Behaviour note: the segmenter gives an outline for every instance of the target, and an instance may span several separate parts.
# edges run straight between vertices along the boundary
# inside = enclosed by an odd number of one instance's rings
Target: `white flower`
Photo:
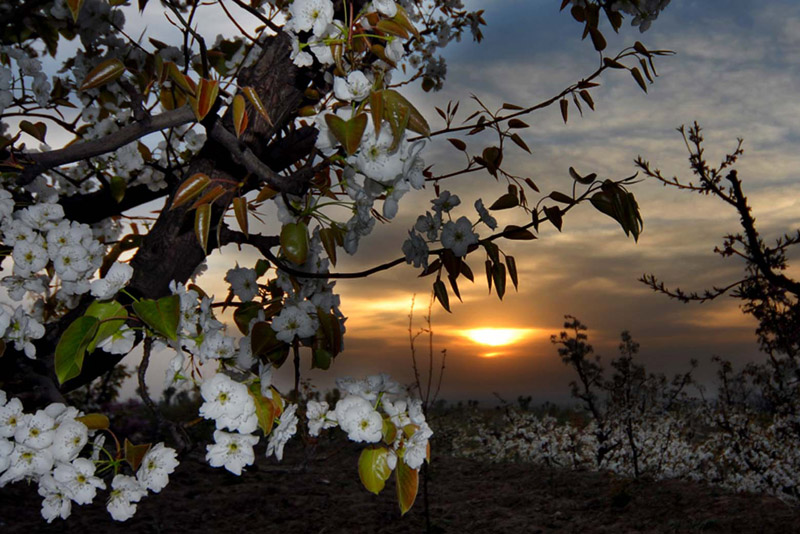
[[[130,281],[133,273],[133,268],[126,264],[118,262],[115,262],[107,272],[105,278],[92,281],[90,285],[92,295],[101,300],[107,300],[113,298],[117,293],[121,289]]]
[[[169,474],[173,473],[179,463],[177,459],[177,454],[175,450],[165,446],[163,442],[157,444],[151,448],[145,455],[136,474],[136,478],[143,487],[158,494],[169,482]]]
[[[16,398],[12,399],[0,407],[0,437],[9,438],[14,436],[18,427],[24,426],[25,422],[23,410],[23,406],[20,400]]]
[[[397,13],[397,6],[394,0],[373,0],[373,5],[378,12],[384,15],[389,18],[394,17]]]
[[[38,450],[30,448],[20,444],[16,444],[9,458],[9,466],[5,472],[0,477],[0,488],[11,482],[15,482],[27,477],[35,477],[43,475],[51,470],[53,466],[53,459],[51,454],[48,449]]]
[[[225,374],[219,373],[201,385],[201,394],[205,402],[199,409],[199,413],[203,418],[215,420],[217,429],[228,429],[232,431],[238,431],[245,434],[254,432],[258,426],[258,420],[255,412],[256,406],[245,385],[233,380]]]
[[[441,213],[438,212],[434,215],[427,211],[425,215],[419,215],[414,227],[418,232],[426,234],[429,240],[436,240],[438,236],[438,232],[441,225]]]
[[[427,267],[429,251],[427,244],[419,235],[412,231],[409,231],[409,238],[402,244],[402,250],[405,255],[406,262],[410,264],[413,263],[414,267]]]
[[[13,246],[12,257],[14,261],[14,267],[13,271],[15,275],[23,277],[28,277],[33,273],[37,272],[45,267],[49,261],[49,257],[45,248],[35,242],[19,241]]]
[[[295,65],[299,67],[305,67],[313,65],[313,56],[309,53],[300,49],[300,42],[295,38],[291,40],[292,51],[290,57]]]
[[[419,469],[427,456],[428,440],[434,434],[427,423],[423,423],[405,444],[405,451],[403,455],[403,460],[411,469]]]
[[[347,433],[350,440],[357,442],[368,442],[372,443],[380,441],[382,434],[382,419],[380,415],[373,407],[370,402],[359,396],[351,395],[338,401],[335,410],[339,426]]]
[[[227,271],[225,279],[231,286],[231,291],[243,302],[251,301],[258,293],[257,274],[254,269],[244,268],[237,267]]]
[[[64,213],[63,208],[60,204],[52,203],[39,203],[19,211],[18,214],[21,220],[32,228],[42,231],[48,230],[56,226],[55,222],[64,218]]]
[[[453,195],[448,191],[446,190],[441,192],[438,198],[431,201],[434,207],[433,208],[437,213],[448,212],[462,203],[457,195]]]
[[[9,341],[13,341],[16,350],[24,350],[25,355],[29,358],[34,359],[36,354],[36,349],[30,339],[40,339],[44,334],[45,328],[32,317],[28,315],[22,307],[15,308],[14,315],[5,334],[5,339]]]
[[[0,473],[3,473],[11,464],[11,456],[15,446],[14,442],[11,441],[5,438],[0,437]]]
[[[364,99],[369,95],[372,85],[362,71],[353,71],[348,75],[346,79],[341,77],[335,77],[334,82],[334,93],[337,99],[347,102],[354,101],[360,101]]]
[[[206,446],[207,452],[206,459],[212,467],[218,467],[222,466],[230,472],[236,475],[241,475],[242,469],[246,466],[252,465],[255,457],[253,447],[260,440],[257,436],[250,434],[230,433],[218,430],[214,432],[215,444]]]
[[[74,282],[79,280],[91,266],[87,260],[87,252],[85,248],[79,245],[68,245],[58,249],[51,254],[51,258],[56,272],[64,281]]]
[[[236,354],[235,341],[234,337],[226,336],[221,331],[217,330],[206,335],[200,348],[200,357],[202,361],[228,359],[233,358]]]
[[[75,459],[86,444],[88,440],[88,428],[82,423],[73,419],[61,421],[55,430],[52,445],[50,449],[53,455],[55,461],[68,463]]]
[[[296,433],[298,419],[295,412],[298,405],[290,404],[285,407],[283,412],[280,417],[280,421],[277,427],[273,429],[269,439],[266,454],[267,457],[274,454],[277,460],[281,461],[283,456],[283,451],[285,443]]]
[[[335,412],[330,412],[328,403],[309,400],[307,404],[307,414],[309,434],[314,437],[318,436],[321,430],[337,426],[337,421],[335,416]]]
[[[25,416],[22,423],[16,426],[15,439],[17,442],[35,449],[43,449],[51,445],[55,436],[54,419],[48,415],[43,410],[39,410],[33,415]]]
[[[489,214],[488,210],[484,206],[482,199],[478,199],[474,204],[475,208],[479,215],[481,221],[487,225],[490,229],[494,230],[497,226],[497,222],[495,218]]]
[[[96,494],[97,489],[105,489],[105,483],[99,478],[94,476],[95,470],[95,465],[91,460],[84,458],[77,458],[69,464],[61,463],[54,469],[53,476],[60,485],[68,490],[72,500],[79,504],[88,504],[92,502]]]
[[[98,343],[97,347],[111,354],[126,354],[131,351],[135,342],[135,333],[133,329],[127,328],[122,328],[103,340],[102,342]]]
[[[137,507],[135,503],[138,503],[147,493],[146,489],[142,486],[136,478],[127,475],[117,474],[112,481],[111,485],[112,489],[108,498],[106,507],[112,518],[117,521],[125,521],[131,518],[135,514]]]
[[[286,304],[278,316],[274,318],[271,324],[272,329],[276,332],[276,338],[287,343],[291,343],[296,336],[302,339],[312,336],[316,332],[318,325],[316,321],[298,305],[290,304]]]
[[[61,485],[48,473],[41,477],[38,482],[38,494],[43,497],[41,512],[42,517],[50,524],[55,518],[67,519],[71,513],[71,499],[68,490]]]
[[[296,0],[289,6],[289,12],[292,18],[287,25],[290,29],[296,32],[312,31],[315,37],[321,37],[333,19],[334,10],[333,3],[329,0]]]
[[[444,225],[441,236],[441,242],[444,247],[452,250],[453,254],[458,257],[463,257],[467,252],[470,245],[478,243],[478,236],[472,230],[472,223],[465,217],[461,217],[455,222],[449,221]]]

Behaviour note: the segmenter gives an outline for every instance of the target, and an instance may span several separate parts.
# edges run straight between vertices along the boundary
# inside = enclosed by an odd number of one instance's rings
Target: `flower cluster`
[[[338,427],[345,432],[351,441],[370,444],[377,444],[385,450],[388,466],[394,471],[399,458],[411,469],[419,469],[428,455],[428,443],[433,433],[425,419],[420,400],[409,397],[408,392],[384,373],[361,380],[342,378],[337,380],[337,387],[346,394],[332,409],[326,402],[308,401],[307,414],[310,436],[318,436],[322,429]]]
[[[110,463],[98,458],[105,438],[97,436],[93,445],[87,447],[88,440],[96,432],[87,428],[86,420],[77,409],[56,403],[34,413],[25,413],[21,402],[16,398],[8,399],[5,392],[0,389],[0,486],[24,480],[38,484],[38,492],[43,498],[41,512],[44,519],[50,522],[57,518],[66,519],[72,512],[72,503],[83,505],[91,503],[95,499],[98,490],[106,489],[106,482],[98,475],[97,464]],[[116,468],[107,502],[107,509],[114,520],[125,521],[134,515],[137,503],[150,491],[158,493],[168,484],[169,476],[177,466],[176,451],[159,443],[146,452],[134,476],[120,474]],[[90,457],[80,456],[88,448]]]

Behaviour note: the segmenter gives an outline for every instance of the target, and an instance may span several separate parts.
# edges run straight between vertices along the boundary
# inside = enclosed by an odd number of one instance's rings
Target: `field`
[[[393,477],[379,496],[370,495],[360,484],[357,472],[358,446],[344,441],[321,439],[309,457],[298,439],[287,444],[287,456],[281,464],[262,456],[240,478],[207,465],[198,451],[184,460],[161,495],[150,495],[140,503],[136,517],[122,524],[110,520],[100,497],[92,506],[74,507],[71,518],[48,525],[39,516],[40,499],[34,485],[14,484],[0,490],[0,529],[3,533],[32,532],[216,533],[240,532],[244,529],[298,533],[401,533],[426,531],[422,491],[410,513],[400,518],[394,493]],[[555,470],[525,463],[500,463],[452,457],[447,445],[434,437],[429,486],[430,513],[433,532],[470,533],[672,533],[695,532],[788,533],[800,531],[800,511],[772,497],[733,493],[695,483],[676,481],[629,481],[607,473]]]

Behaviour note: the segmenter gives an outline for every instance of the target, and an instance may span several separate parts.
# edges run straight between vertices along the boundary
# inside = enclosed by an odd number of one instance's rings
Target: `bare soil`
[[[287,458],[280,464],[261,455],[241,478],[207,465],[199,453],[186,457],[161,495],[151,494],[140,502],[136,516],[123,524],[110,520],[100,496],[92,506],[74,506],[71,518],[48,525],[39,517],[40,501],[35,485],[14,484],[0,490],[0,532],[6,533],[163,533],[182,532],[203,533],[277,532],[294,533],[393,533],[426,532],[422,490],[412,510],[401,518],[396,501],[393,477],[378,497],[362,488],[357,473],[358,447],[334,442],[321,444],[303,469],[302,445],[292,440],[287,446]],[[676,533],[693,532],[800,534],[800,511],[772,497],[732,493],[699,484],[677,481],[628,481],[606,473],[555,470],[529,464],[497,463],[434,455],[428,486],[432,531],[452,533]]]

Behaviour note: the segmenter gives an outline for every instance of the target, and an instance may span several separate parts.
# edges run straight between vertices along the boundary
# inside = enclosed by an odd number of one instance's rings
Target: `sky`
[[[647,179],[632,187],[645,223],[638,244],[625,236],[617,223],[585,204],[566,215],[562,233],[545,224],[535,241],[505,241],[500,248],[515,256],[520,273],[519,291],[509,287],[503,302],[487,291],[479,252],[467,260],[476,274],[476,284],[461,283],[463,303],[451,296],[451,314],[434,303],[432,316],[434,369],[438,372],[443,349],[447,353],[440,397],[450,400],[533,397],[536,402],[568,400],[571,372],[560,360],[549,337],[561,331],[566,313],[589,325],[590,341],[606,362],[615,356],[621,330],[628,330],[641,345],[639,360],[650,371],[671,374],[685,371],[693,357],[701,362],[697,377],[709,385],[713,380],[712,355],[722,356],[738,365],[762,359],[755,341],[755,322],[739,312],[737,300],[726,297],[702,305],[677,303],[636,281],[644,273],[654,273],[669,286],[698,290],[736,280],[744,264],[712,253],[725,234],[739,230],[737,215],[718,200],[669,189]],[[534,179],[543,193],[571,190],[570,165],[583,174],[595,172],[602,178],[620,179],[635,173],[634,160],[639,154],[668,175],[690,178],[686,149],[676,127],[698,121],[705,130],[708,160],[718,162],[744,137],[745,154],[737,166],[763,238],[769,240],[798,228],[800,220],[800,186],[797,175],[800,105],[795,96],[800,83],[800,5],[792,1],[688,0],[673,2],[644,35],[626,25],[617,37],[605,26],[609,55],[640,39],[649,49],[672,49],[676,56],[656,59],[659,76],[645,95],[626,71],[608,71],[592,94],[597,110],[580,116],[572,109],[566,126],[556,106],[523,118],[532,126],[520,132],[533,154],[511,148],[505,153],[504,169]],[[559,0],[497,0],[478,2],[488,24],[482,44],[465,40],[446,49],[448,72],[444,90],[429,94],[413,88],[406,95],[424,112],[434,130],[442,126],[434,109],[459,100],[462,120],[474,109],[469,96],[475,94],[492,109],[508,102],[525,106],[544,100],[596,69],[599,59],[589,40],[580,41],[581,26],[559,9]],[[404,383],[413,380],[409,342],[409,311],[415,294],[413,333],[424,326],[433,278],[417,278],[418,270],[403,265],[370,278],[337,282],[347,323],[346,346],[329,371],[302,371],[322,391],[332,386],[334,377],[388,372]],[[397,218],[362,241],[356,257],[341,257],[335,271],[360,270],[398,257],[407,231],[434,196],[431,187],[403,198]],[[461,196],[463,215],[474,216],[473,201],[481,197],[487,205],[506,190],[485,172],[441,184]],[[464,157],[443,140],[430,141],[423,154],[436,174],[456,169]],[[465,331],[486,328],[514,329],[518,339],[507,345],[491,347],[467,338]],[[218,296],[226,293],[220,278],[232,262],[233,248],[211,256],[207,282]],[[479,135],[465,139],[475,155],[495,140]],[[423,335],[417,341],[417,356],[427,373],[428,341]],[[501,223],[525,224],[523,213],[497,213]],[[164,375],[156,364],[147,379],[157,384]],[[235,258],[244,266],[256,258],[246,253]],[[279,379],[288,384],[291,369],[286,364]]]

